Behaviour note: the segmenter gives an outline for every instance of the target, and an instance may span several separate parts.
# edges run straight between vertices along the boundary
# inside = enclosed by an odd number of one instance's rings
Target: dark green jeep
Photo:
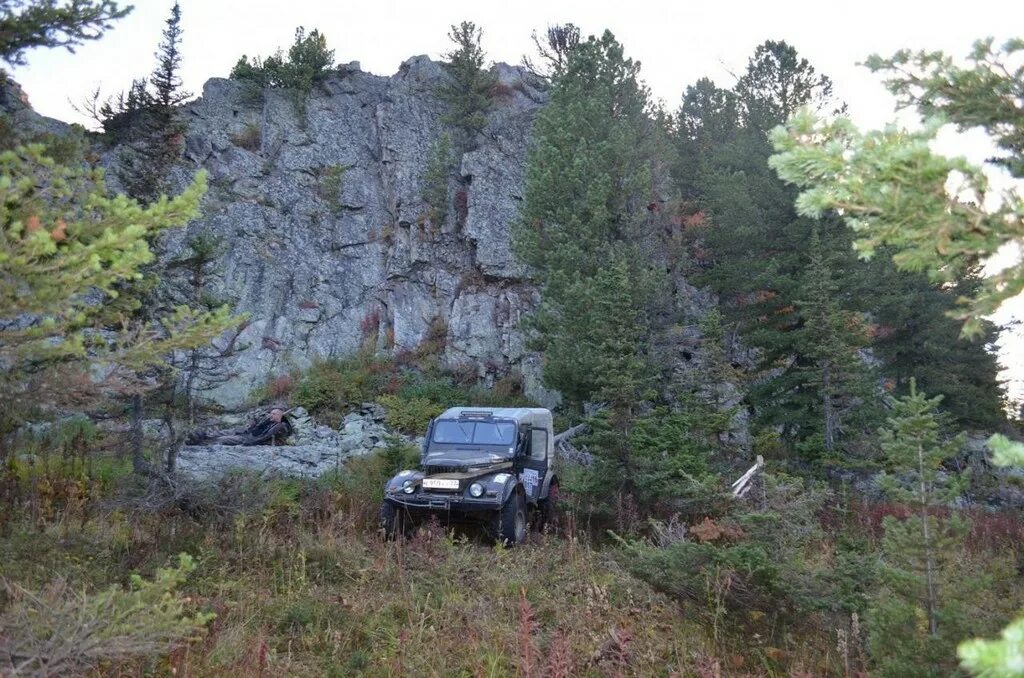
[[[523,542],[531,516],[535,527],[540,527],[550,521],[557,507],[558,483],[552,468],[554,446],[551,411],[539,408],[481,408],[457,407],[449,409],[430,423],[422,449],[420,470],[403,470],[385,484],[385,498],[380,510],[381,525],[386,535],[393,536],[404,533],[418,521],[434,515],[445,524],[471,522],[482,523],[499,542],[510,545]]]

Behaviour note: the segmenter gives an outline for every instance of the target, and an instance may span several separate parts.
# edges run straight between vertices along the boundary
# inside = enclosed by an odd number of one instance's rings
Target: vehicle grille
[[[429,474],[456,473],[464,472],[464,467],[457,466],[428,465],[425,470]]]

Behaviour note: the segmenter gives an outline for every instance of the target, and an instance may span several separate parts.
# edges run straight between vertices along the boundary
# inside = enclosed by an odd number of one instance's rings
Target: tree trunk
[[[827,361],[823,367],[823,402],[825,433],[825,445],[826,449],[829,453],[834,452],[837,422],[832,400],[831,366]]]
[[[921,500],[921,511],[925,558],[926,580],[926,613],[928,618],[930,635],[937,636],[937,605],[934,578],[934,561],[930,530],[928,521],[927,486],[924,473],[924,463],[923,450],[919,444],[918,453]]]
[[[142,475],[148,475],[150,471],[150,466],[144,458],[144,436],[142,423],[143,403],[141,394],[134,394],[131,399],[130,432],[130,440],[133,469],[135,473]]]

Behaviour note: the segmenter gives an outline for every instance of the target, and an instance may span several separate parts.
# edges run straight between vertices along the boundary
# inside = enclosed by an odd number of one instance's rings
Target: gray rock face
[[[494,66],[500,86],[477,146],[454,161],[448,216],[443,224],[428,224],[421,181],[435,141],[442,132],[443,105],[433,93],[446,76],[438,62],[414,56],[391,78],[362,73],[354,63],[340,69],[309,96],[304,115],[286,91],[257,92],[245,83],[215,78],[205,85],[202,98],[186,107],[185,161],[176,179],[182,187],[199,168],[208,171],[210,186],[201,219],[163,238],[160,258],[167,263],[184,256],[189,238],[205,232],[223,239],[214,292],[250,318],[232,345],[228,380],[207,393],[209,397],[227,408],[241,407],[251,390],[272,376],[309,365],[317,357],[348,355],[369,340],[383,350],[417,347],[433,323],[447,327],[445,360],[452,364],[471,362],[482,376],[518,368],[537,387],[539,361],[526,353],[519,322],[537,302],[536,290],[524,279],[525,270],[510,251],[510,230],[518,216],[531,124],[546,98],[544,82],[516,67]],[[165,274],[172,302],[179,284],[172,267]],[[531,395],[550,401],[551,394],[536,387]]]
[[[369,454],[387,445],[390,438],[410,443],[410,438],[391,431],[384,426],[382,407],[369,402],[359,411],[350,413],[344,418],[340,431],[318,424],[301,408],[296,408],[288,414],[294,428],[287,445],[234,446],[216,445],[184,446],[178,454],[177,471],[199,479],[212,479],[234,470],[243,470],[264,474],[315,477],[339,468],[348,459]]]

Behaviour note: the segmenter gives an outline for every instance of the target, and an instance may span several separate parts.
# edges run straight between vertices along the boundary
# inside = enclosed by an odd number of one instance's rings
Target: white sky
[[[834,81],[836,95],[848,102],[850,115],[861,126],[876,127],[892,120],[893,103],[876,76],[855,64],[874,52],[887,55],[903,47],[943,50],[956,55],[966,54],[975,39],[993,35],[999,40],[1024,33],[1024,3],[1020,0],[883,0],[851,0],[841,3],[813,0],[737,1],[565,0],[503,2],[454,0],[326,1],[308,0],[181,0],[183,19],[183,72],[186,88],[198,94],[207,77],[226,76],[241,54],[266,55],[291,43],[295,26],[321,29],[340,62],[359,61],[364,70],[389,76],[408,57],[424,53],[437,58],[448,46],[446,35],[449,25],[468,18],[484,28],[483,45],[492,60],[514,63],[531,50],[530,32],[552,23],[575,22],[587,34],[611,29],[626,48],[628,55],[642,62],[642,74],[656,96],[674,109],[685,86],[704,76],[729,87],[757,45],[767,39],[784,39]],[[62,120],[84,122],[68,101],[79,102],[99,84],[107,94],[126,88],[133,78],[148,75],[154,64],[153,54],[172,0],[135,0],[135,10],[102,39],[79,48],[74,56],[62,50],[38,50],[29,54],[29,65],[13,70],[37,111]],[[1024,330],[1015,341],[1004,341],[1003,359],[1018,395],[1024,395]],[[943,139],[943,150],[981,161],[990,151],[981,136]],[[1000,316],[1024,318],[1024,302]]]

